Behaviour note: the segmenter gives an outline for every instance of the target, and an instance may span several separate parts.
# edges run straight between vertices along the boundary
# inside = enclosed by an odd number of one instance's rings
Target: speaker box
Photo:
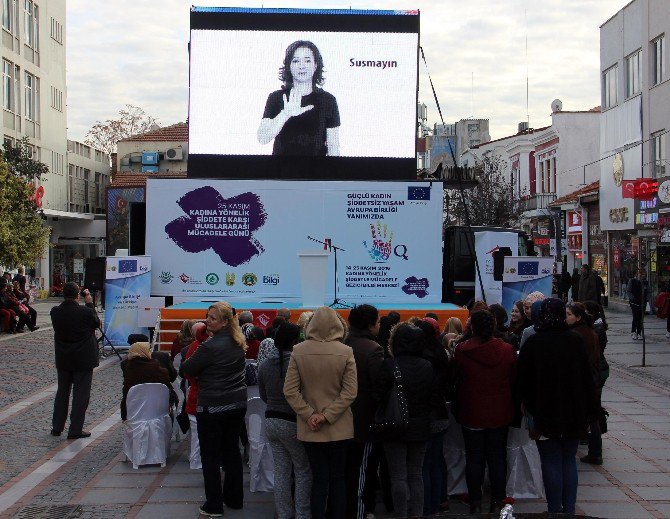
[[[92,291],[100,291],[104,288],[106,267],[106,258],[102,257],[100,258],[90,258],[86,259],[85,266],[84,288],[86,288]]]
[[[129,255],[145,255],[146,218],[146,203],[142,202],[132,202],[129,207]]]

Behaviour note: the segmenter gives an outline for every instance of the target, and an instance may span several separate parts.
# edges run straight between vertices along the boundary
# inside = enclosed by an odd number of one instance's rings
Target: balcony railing
[[[525,195],[520,202],[521,212],[529,211],[541,209],[549,209],[549,204],[556,200],[556,193],[538,193],[540,194],[529,195]]]

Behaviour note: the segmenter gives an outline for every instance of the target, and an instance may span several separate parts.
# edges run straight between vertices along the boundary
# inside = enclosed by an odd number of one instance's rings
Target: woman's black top
[[[340,127],[340,117],[336,98],[331,94],[317,87],[310,94],[302,97],[301,106],[313,105],[313,108],[300,115],[289,118],[274,140],[273,155],[310,156],[327,156],[326,135],[326,129]],[[262,118],[274,119],[282,110],[284,105],[283,97],[288,95],[288,90],[282,89],[269,94]]]

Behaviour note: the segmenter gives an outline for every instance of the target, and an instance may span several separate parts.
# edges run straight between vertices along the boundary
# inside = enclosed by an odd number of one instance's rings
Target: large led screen
[[[411,179],[416,173],[416,148],[417,59],[419,19],[417,11],[384,11],[193,8],[191,14],[189,129],[189,177],[252,178]]]

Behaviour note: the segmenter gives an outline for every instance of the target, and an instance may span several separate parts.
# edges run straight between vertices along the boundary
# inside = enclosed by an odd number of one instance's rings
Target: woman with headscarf
[[[147,383],[162,383],[172,390],[167,370],[161,367],[157,361],[152,359],[150,345],[148,342],[136,342],[130,346],[128,356],[123,368],[123,383],[121,407],[121,416],[122,420],[126,420],[127,415],[126,404],[126,400],[129,389],[136,385]]]
[[[432,365],[424,356],[424,334],[420,329],[407,323],[402,323],[393,328],[389,342],[391,358],[385,360],[374,388],[373,396],[377,402],[384,402],[395,381],[394,373],[396,364],[401,375],[403,391],[406,399],[409,418],[409,425],[403,433],[385,440],[384,446],[390,474],[395,517],[415,517],[423,515],[424,496],[423,477],[422,472],[427,442],[430,436],[430,423],[436,386],[436,379]]]
[[[536,333],[529,338],[520,352],[517,365],[521,398],[531,436],[536,439],[541,461],[542,471],[549,513],[574,514],[578,482],[576,455],[579,439],[585,435],[591,418],[598,412],[590,363],[583,339],[575,332],[567,328],[565,303],[559,299],[549,298],[541,302],[536,328]]]
[[[286,374],[293,348],[300,341],[300,330],[298,326],[284,321],[277,327],[274,341],[278,354],[267,359],[259,368],[258,377],[259,393],[262,400],[266,403],[265,420],[267,436],[271,446],[274,466],[274,490],[275,506],[278,519],[307,519],[311,517],[310,511],[311,471],[304,445],[297,438],[297,418],[295,412],[288,403],[283,391]],[[295,478],[295,504],[291,494],[292,473]]]
[[[306,340],[294,347],[285,378],[283,390],[288,403],[297,415],[297,439],[304,443],[312,471],[311,514],[314,519],[321,519],[325,517],[327,502],[332,519],[344,518],[346,506],[346,485],[345,476],[347,443],[354,435],[353,415],[350,407],[357,395],[357,374],[353,350],[342,342],[345,335],[345,325],[334,309],[327,307],[318,307],[304,329]]]
[[[524,300],[523,304],[524,314],[531,323],[531,325],[524,329],[519,344],[519,348],[520,350],[530,336],[536,333],[535,325],[539,314],[540,304],[545,298],[545,295],[538,291],[535,291],[528,295]]]
[[[246,342],[231,306],[225,302],[218,302],[209,306],[206,319],[207,331],[213,336],[198,347],[192,355],[182,365],[185,375],[198,378],[197,423],[206,501],[200,508],[202,515],[223,515],[223,505],[233,509],[241,509],[243,505],[243,469],[241,453],[238,444],[247,406],[247,389],[245,379],[245,360]],[[226,471],[222,490],[221,484],[221,466]]]
[[[499,513],[506,495],[507,464],[506,466],[508,428],[514,417],[512,394],[516,358],[511,345],[495,335],[496,319],[487,309],[471,313],[472,338],[456,346],[453,360],[455,375],[458,381],[457,404],[457,420],[462,425],[466,452],[466,480],[470,502],[470,513],[481,513],[482,486],[485,468],[488,464],[491,493],[490,513]]]

